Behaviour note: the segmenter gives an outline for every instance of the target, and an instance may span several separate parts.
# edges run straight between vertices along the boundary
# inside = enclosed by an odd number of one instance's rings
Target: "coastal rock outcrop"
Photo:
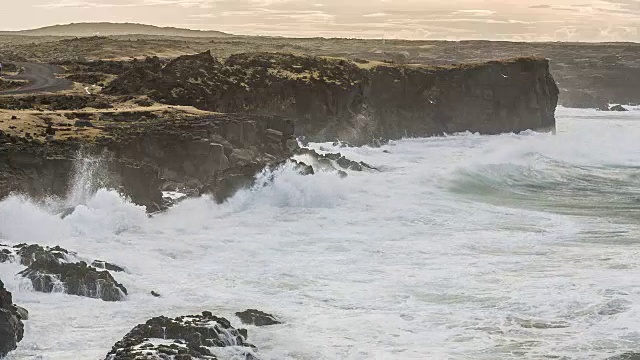
[[[476,64],[444,67],[422,67],[383,65],[365,69],[352,61],[285,54],[258,53],[233,55],[223,63],[208,53],[178,57],[155,73],[147,68],[133,68],[113,81],[104,91],[111,94],[139,93],[147,95],[160,102],[181,105],[191,105],[206,110],[223,112],[272,114],[281,115],[295,120],[296,134],[303,134],[311,140],[331,141],[338,139],[357,145],[408,136],[426,136],[467,131],[489,134],[554,128],[559,90],[549,71],[549,61],[536,58],[522,58]]]
[[[267,326],[281,324],[281,322],[277,320],[275,316],[255,309],[250,309],[240,312],[236,312],[235,315],[240,319],[242,323],[248,325],[263,326]]]
[[[5,289],[4,284],[0,279],[0,358],[5,356],[11,351],[16,349],[17,345],[22,339],[24,335],[24,325],[22,320],[26,320],[25,315],[26,310],[15,306],[13,303],[12,294]]]
[[[227,319],[215,316],[210,312],[206,311],[199,315],[181,316],[173,319],[163,316],[152,318],[145,323],[136,326],[120,341],[116,343],[104,360],[127,360],[134,359],[145,360],[168,359],[216,359],[216,353],[219,348],[229,348],[237,359],[257,359],[254,347],[246,342],[247,335],[246,330],[233,328]]]
[[[75,127],[78,134],[86,133],[85,138],[73,137],[43,141],[22,136],[12,136],[0,130],[0,199],[13,192],[24,193],[36,198],[51,195],[66,197],[72,189],[74,177],[82,168],[82,162],[89,158],[100,158],[100,186],[119,190],[136,204],[143,205],[152,213],[164,208],[161,189],[167,188],[169,184],[175,184],[174,190],[196,195],[208,192],[215,194],[218,201],[223,201],[246,182],[238,174],[252,178],[267,166],[287,159],[291,154],[288,144],[293,140],[294,127],[291,121],[275,116],[210,114],[204,115],[183,114],[178,112],[162,111],[163,112],[125,113],[111,112],[91,121],[95,126],[88,128]],[[55,127],[47,126],[56,134],[67,125],[60,123]]]
[[[127,291],[123,285],[117,282],[106,267],[122,269],[114,265],[103,262],[93,262],[97,264],[102,265],[106,268],[96,268],[77,258],[75,254],[58,246],[54,247],[45,247],[38,245],[19,244],[12,247],[0,245],[0,251],[4,256],[0,258],[0,262],[16,261],[27,267],[18,274],[30,280],[34,290],[47,293],[56,292],[62,292],[67,294],[100,299],[107,301],[120,301],[125,299]]]

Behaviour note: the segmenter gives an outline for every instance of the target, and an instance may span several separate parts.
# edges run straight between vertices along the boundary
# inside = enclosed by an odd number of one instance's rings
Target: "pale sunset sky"
[[[209,30],[218,30],[236,34],[263,35],[380,38],[433,39],[475,39],[545,41],[549,40],[568,41],[640,41],[640,0],[401,0],[94,0],[0,0],[1,30],[18,30],[62,23],[107,21],[114,22],[131,22]]]

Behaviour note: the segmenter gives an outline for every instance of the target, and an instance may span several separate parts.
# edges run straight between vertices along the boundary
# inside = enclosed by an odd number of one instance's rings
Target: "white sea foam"
[[[560,108],[557,135],[531,133],[484,136],[468,134],[427,139],[402,140],[381,148],[337,148],[328,143],[314,145],[384,169],[380,172],[353,173],[344,180],[332,172],[302,177],[289,167],[263,175],[253,189],[243,191],[221,206],[206,197],[187,200],[166,212],[148,219],[142,210],[109,190],[94,191],[75,202],[75,211],[62,220],[51,208],[17,196],[0,202],[0,236],[6,243],[29,242],[62,246],[78,252],[79,256],[105,260],[127,268],[127,273],[114,274],[130,291],[127,302],[111,303],[60,294],[38,294],[20,285],[18,264],[0,265],[0,276],[14,294],[15,301],[31,311],[24,340],[8,359],[99,359],[134,326],[154,316],[196,314],[207,309],[240,325],[232,313],[253,307],[279,316],[285,325],[262,328],[249,327],[250,342],[257,345],[262,359],[544,359],[553,356],[575,359],[598,359],[640,348],[640,288],[637,283],[640,224],[640,203],[631,198],[640,186],[640,145],[640,115],[636,112],[608,113]],[[149,295],[151,289],[163,295],[158,299]]]

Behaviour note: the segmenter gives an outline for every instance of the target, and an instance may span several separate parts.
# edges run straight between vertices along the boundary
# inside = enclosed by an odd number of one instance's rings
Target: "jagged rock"
[[[18,344],[22,339],[24,335],[24,326],[18,312],[13,304],[12,295],[4,288],[4,283],[0,279],[0,358],[5,356],[11,351],[16,349]]]
[[[58,246],[52,248],[48,247],[44,247],[36,244],[30,245],[24,244],[20,244],[13,247],[16,249],[16,253],[20,258],[21,265],[28,266],[32,265],[35,261],[53,262],[57,262],[66,260],[68,255],[70,255],[69,251]]]
[[[246,337],[238,330],[232,327],[229,321],[221,317],[213,316],[211,312],[204,311],[201,315],[182,316],[172,319],[163,316],[150,319],[144,324],[138,325],[133,329],[120,341],[115,344],[104,360],[129,360],[134,359],[138,360],[175,359],[216,359],[213,353],[215,348],[232,347],[236,349],[238,358],[249,359],[255,359],[253,346],[246,342]]]
[[[57,261],[47,260],[37,260],[19,274],[31,280],[34,290],[48,293],[56,291],[61,291],[68,294],[101,299],[105,301],[119,301],[124,300],[127,294],[127,290],[122,284],[118,283],[108,271],[100,271],[84,262],[72,263],[62,263]]]
[[[242,312],[236,312],[235,315],[239,318],[243,324],[248,325],[263,326],[267,326],[281,324],[274,316],[258,310],[253,309],[249,309]]]
[[[29,312],[25,308],[18,306],[14,304],[13,308],[14,312],[19,318],[21,320],[28,320],[29,316]]]
[[[295,167],[299,174],[304,175],[302,176],[313,175],[315,174],[315,172],[312,166],[307,164],[303,162],[299,162],[294,160],[292,161],[295,165]]]
[[[255,182],[255,176],[264,169],[264,165],[255,162],[251,162],[246,164],[235,166],[222,171],[216,183],[210,185],[204,189],[207,192],[212,192],[216,200],[221,203],[225,201],[239,190],[251,187]]]
[[[115,280],[109,271],[124,271],[123,269],[115,265],[102,261],[96,261],[92,264],[98,265],[104,270],[100,270],[76,258],[76,254],[58,246],[52,247],[46,247],[35,244],[31,245],[21,244],[12,247],[0,245],[0,260],[6,260],[0,262],[13,261],[19,260],[20,264],[28,267],[18,274],[30,280],[34,290],[48,293],[56,291],[63,292],[68,294],[101,299],[107,301],[123,301],[127,293],[126,288]]]
[[[363,171],[363,167],[358,163],[354,161],[344,158],[346,157],[341,157],[336,161],[339,166],[345,169],[347,169],[355,171]]]
[[[14,252],[8,249],[9,248],[0,248],[0,263],[11,262],[15,260]],[[4,246],[2,245],[0,245],[0,247]]]
[[[301,148],[296,151],[296,155],[306,155],[311,157],[315,160],[320,164],[327,168],[332,168],[336,170],[331,161],[335,161],[340,168],[355,171],[364,171],[365,169],[372,170],[378,170],[378,169],[370,165],[363,162],[357,162],[346,158],[339,153],[331,153],[321,154],[316,151],[312,149],[305,148]]]

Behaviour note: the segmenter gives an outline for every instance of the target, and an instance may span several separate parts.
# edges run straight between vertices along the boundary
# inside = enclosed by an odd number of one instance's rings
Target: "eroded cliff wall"
[[[277,117],[245,115],[217,115],[182,117],[175,114],[165,114],[160,119],[135,121],[135,114],[128,114],[129,123],[112,122],[101,125],[97,137],[45,141],[9,135],[0,130],[0,200],[12,193],[26,194],[37,199],[53,195],[73,201],[75,186],[94,187],[90,192],[102,187],[118,189],[135,203],[146,206],[149,211],[157,211],[164,207],[161,190],[180,190],[192,195],[212,192],[220,202],[224,200],[264,168],[285,160],[291,156],[291,150],[297,143],[293,137],[293,127],[290,121]]]
[[[168,104],[191,105],[207,110],[220,112],[274,114],[285,116],[296,121],[296,133],[320,141],[341,140],[361,144],[377,140],[395,139],[406,136],[426,136],[464,131],[492,134],[530,129],[547,130],[556,127],[554,114],[558,99],[558,88],[549,71],[549,63],[545,59],[523,58],[477,64],[446,67],[420,67],[381,65],[366,67],[344,60],[270,53],[242,54],[232,56],[222,63],[208,53],[179,57],[164,67],[152,59],[142,62],[114,81],[105,92],[114,94],[143,93]]]

